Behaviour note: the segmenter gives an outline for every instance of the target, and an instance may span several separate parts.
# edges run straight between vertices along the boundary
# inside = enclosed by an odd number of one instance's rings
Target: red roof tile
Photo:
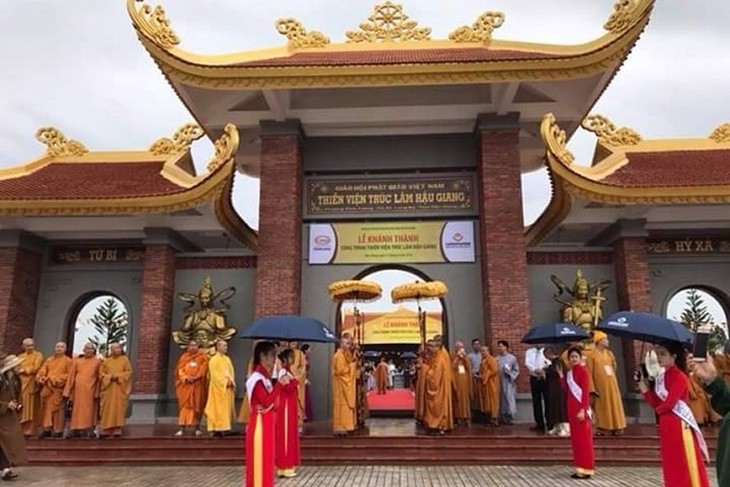
[[[626,153],[629,162],[610,175],[601,180],[602,183],[615,186],[632,187],[708,186],[730,184],[730,150],[710,150],[646,152]]]
[[[88,162],[90,163],[52,163],[27,175],[8,179],[0,180],[0,200],[83,199],[103,199],[165,195],[184,191],[186,190],[160,175],[164,162],[112,163]]]
[[[384,65],[403,64],[465,63],[535,59],[544,59],[559,58],[565,56],[535,52],[528,52],[512,50],[503,50],[478,47],[464,48],[403,49],[360,51],[316,52],[304,52],[296,53],[291,56],[252,61],[238,64],[238,66],[253,67],[324,66]]]

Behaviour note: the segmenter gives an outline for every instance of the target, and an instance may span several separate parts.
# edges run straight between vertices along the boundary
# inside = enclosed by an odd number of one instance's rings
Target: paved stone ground
[[[304,467],[297,478],[277,481],[277,487],[332,487],[336,486],[359,487],[468,487],[503,486],[526,487],[541,485],[555,487],[575,485],[575,481],[569,478],[570,468],[561,466],[537,467],[482,466],[478,467],[455,466],[443,467],[402,467],[367,466],[363,467]],[[28,467],[19,471],[21,477],[17,485],[40,487],[81,487],[107,485],[118,487],[155,487],[162,486],[185,487],[199,487],[203,485],[226,487],[240,487],[243,483],[242,469],[234,467]],[[656,487],[661,485],[661,471],[657,468],[615,467],[600,468],[597,477],[584,484],[595,487]],[[711,486],[717,487],[713,470]]]

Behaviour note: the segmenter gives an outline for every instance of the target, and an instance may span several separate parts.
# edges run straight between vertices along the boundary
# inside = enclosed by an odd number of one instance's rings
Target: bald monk
[[[102,362],[96,355],[96,350],[93,344],[87,342],[83,348],[83,355],[73,360],[68,380],[62,396],[72,404],[72,410],[70,428],[70,437],[94,437],[94,428],[96,424],[98,408],[99,388],[99,370]]]
[[[120,344],[116,343],[109,344],[110,356],[103,361],[100,367],[100,393],[101,433],[102,437],[120,437],[125,423],[128,401],[131,390],[132,378],[132,367]]]
[[[377,366],[374,373],[375,377],[377,393],[381,395],[387,392],[389,374],[388,371],[388,365],[384,357],[381,357],[380,361]]]
[[[38,385],[36,381],[36,376],[43,363],[43,355],[35,349],[33,338],[27,338],[22,341],[23,352],[17,356],[21,362],[18,369],[18,373],[21,385],[20,402],[22,406],[19,416],[22,430],[26,438],[35,434],[38,424],[40,408],[40,398],[38,392]]]
[[[175,388],[178,404],[178,424],[180,428],[175,434],[176,438],[183,436],[187,427],[192,427],[196,436],[201,436],[200,424],[206,403],[207,385],[207,359],[204,352],[199,349],[199,343],[192,338],[188,342],[186,351],[179,357],[175,370]]]
[[[485,417],[488,425],[494,426],[498,426],[500,399],[499,365],[497,360],[490,352],[489,346],[485,344],[481,347],[482,362],[480,366],[479,376],[481,381],[481,410]]]
[[[342,335],[340,346],[333,356],[332,370],[333,384],[332,388],[333,394],[333,433],[337,436],[345,436],[356,428],[356,383],[357,363],[352,352],[352,339],[348,333]]]
[[[626,427],[626,422],[621,393],[616,373],[617,362],[613,353],[609,348],[608,336],[603,332],[595,330],[593,338],[595,343],[594,350],[586,354],[586,364],[589,370],[595,396],[595,401],[592,407],[594,415],[593,421],[597,429],[596,435],[605,435],[609,433],[616,435],[620,435]]]
[[[294,351],[294,357],[290,367],[292,375],[296,378],[298,383],[297,390],[298,421],[299,431],[301,433],[303,424],[305,417],[306,398],[307,362],[306,356],[301,350],[298,342],[290,342],[288,347]]]
[[[36,379],[41,388],[40,393],[40,423],[42,430],[39,439],[50,437],[61,438],[63,434],[65,415],[63,400],[63,394],[72,366],[72,359],[66,355],[67,348],[65,343],[59,341],[54,348],[54,355],[46,360],[38,372]]]
[[[443,348],[440,336],[435,336],[432,343],[432,357],[425,384],[425,406],[424,423],[430,435],[444,435],[447,430],[453,429],[452,376],[452,365],[450,354]]]
[[[468,425],[471,418],[471,405],[470,401],[471,395],[472,376],[471,371],[471,362],[466,352],[463,342],[458,341],[455,345],[455,350],[452,363],[453,367],[453,379],[454,419],[457,424]]]
[[[237,418],[237,422],[241,424],[245,425],[249,422],[250,412],[250,406],[248,396],[245,391],[239,412]],[[247,363],[246,376],[246,381],[248,378],[253,372],[253,357],[251,357]]]
[[[221,437],[230,432],[234,409],[235,393],[235,371],[231,360],[227,353],[227,342],[219,339],[216,343],[216,353],[208,363],[209,376],[208,395],[205,411],[207,419],[207,429],[216,437]]]

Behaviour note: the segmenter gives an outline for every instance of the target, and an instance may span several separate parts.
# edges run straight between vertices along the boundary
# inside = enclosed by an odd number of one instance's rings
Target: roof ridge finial
[[[575,158],[571,151],[567,148],[567,135],[565,131],[560,128],[553,113],[549,113],[543,116],[540,128],[541,137],[548,151],[552,153],[557,158],[565,165],[570,165],[574,163]]]
[[[449,39],[458,43],[480,43],[487,44],[491,42],[493,31],[503,25],[505,20],[505,13],[489,11],[480,15],[474,23],[470,26],[465,25],[458,28],[449,34]]]
[[[144,3],[145,0],[127,0],[127,10],[135,26],[144,36],[148,38],[161,48],[167,50],[180,43],[180,39],[172,28],[169,20],[163,7],[160,5],[153,7]],[[143,3],[138,9],[135,3]]]
[[[730,121],[722,124],[715,128],[709,137],[711,139],[717,143],[730,143]]]
[[[637,145],[642,139],[641,135],[633,129],[625,127],[617,128],[607,117],[597,114],[586,116],[582,123],[582,127],[587,130],[596,134],[599,142],[604,145],[617,147],[622,146],[630,146]]]
[[[306,48],[321,48],[330,43],[330,39],[319,31],[315,31],[307,32],[302,23],[294,18],[285,18],[276,21],[276,28],[279,33],[287,37],[289,47],[293,49]]]
[[[205,133],[201,127],[196,122],[188,122],[179,128],[174,134],[172,138],[162,137],[156,140],[150,147],[148,151],[157,156],[173,154],[185,151],[189,148],[193,141],[200,139]]]
[[[41,127],[36,131],[35,136],[36,139],[47,146],[46,154],[55,157],[80,156],[90,151],[79,141],[67,139],[59,130],[53,127]]]
[[[368,18],[369,22],[359,24],[360,31],[346,31],[347,42],[365,42],[369,43],[382,42],[398,42],[430,40],[431,28],[427,27],[419,27],[417,22],[412,20],[404,13],[402,5],[388,1],[384,3],[375,5],[372,13]]]
[[[235,157],[238,150],[239,142],[239,135],[237,127],[231,123],[227,123],[224,128],[224,132],[219,139],[214,142],[215,153],[213,157],[208,163],[207,168],[209,172],[213,172],[228,161]]]
[[[617,0],[613,7],[613,11],[608,20],[604,24],[604,29],[607,30],[613,34],[618,35],[627,30],[632,24],[634,20],[634,14],[636,11],[640,0]]]

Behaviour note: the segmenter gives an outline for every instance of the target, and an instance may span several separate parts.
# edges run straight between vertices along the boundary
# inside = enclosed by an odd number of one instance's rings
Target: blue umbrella
[[[400,357],[404,359],[413,359],[417,358],[417,355],[415,353],[411,352],[405,352],[401,354]]]
[[[591,337],[590,333],[570,323],[554,323],[535,326],[529,332],[525,334],[521,341],[527,344],[544,344],[548,343],[553,344],[571,342],[577,342],[585,340]]]
[[[380,356],[381,354],[380,352],[370,350],[372,351],[368,351],[364,352],[363,356],[366,358],[376,358]]]
[[[686,348],[692,349],[693,343],[693,334],[681,323],[651,313],[633,312],[624,311],[613,314],[598,324],[597,329],[609,334],[624,337],[631,338],[645,342],[657,344],[667,341],[679,342]]]
[[[259,318],[239,334],[239,338],[289,341],[334,343],[338,341],[333,332],[322,322],[313,318],[290,315],[276,315]]]

